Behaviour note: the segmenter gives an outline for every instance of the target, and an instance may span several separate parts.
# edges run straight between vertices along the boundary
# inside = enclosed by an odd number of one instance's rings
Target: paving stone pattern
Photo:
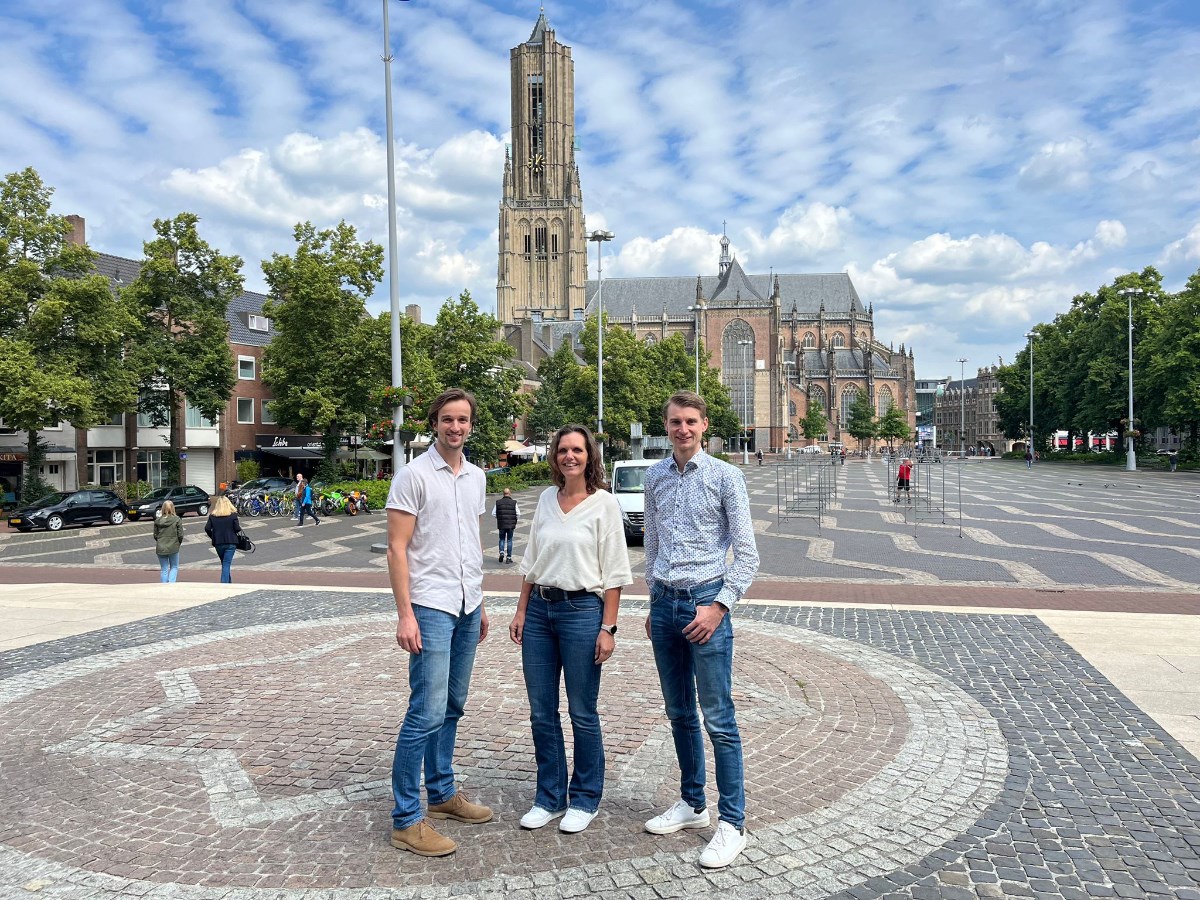
[[[750,848],[730,869],[705,873],[694,860],[708,833],[650,837],[640,823],[674,799],[677,773],[637,602],[626,603],[620,645],[601,688],[609,771],[602,814],[584,835],[521,831],[514,824],[532,800],[532,753],[518,651],[504,638],[511,602],[492,600],[493,635],[481,648],[456,764],[466,791],[497,809],[497,821],[484,826],[446,825],[462,848],[449,860],[424,860],[388,847],[390,753],[406,690],[403,654],[394,645],[390,598],[384,593],[262,592],[0,656],[0,898],[133,897],[251,900],[448,897],[563,898],[595,894],[641,900],[679,896],[855,898],[1200,897],[1200,764],[1035,618],[765,606],[737,610],[737,697],[746,753]]]

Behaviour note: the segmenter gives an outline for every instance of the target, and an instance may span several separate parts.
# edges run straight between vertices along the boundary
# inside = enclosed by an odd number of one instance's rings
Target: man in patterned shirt
[[[739,470],[706,454],[700,444],[709,425],[705,401],[692,391],[679,391],[670,398],[663,413],[673,455],[648,469],[645,480],[645,578],[651,594],[651,611],[646,620],[681,772],[681,799],[662,814],[645,823],[646,830],[657,835],[710,826],[705,793],[704,747],[697,701],[713,747],[719,799],[717,830],[698,860],[701,866],[717,869],[728,865],[746,848],[742,746],[732,696],[733,632],[729,612],[752,582],[759,563],[744,476]],[[728,550],[732,549],[733,561],[727,564]]]

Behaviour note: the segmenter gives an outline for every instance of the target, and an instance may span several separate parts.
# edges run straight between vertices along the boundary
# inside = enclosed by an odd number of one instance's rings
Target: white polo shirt
[[[433,446],[393,477],[386,507],[410,513],[417,518],[408,549],[410,603],[444,611],[456,615],[472,612],[482,604],[483,553],[480,536],[479,517],[485,513],[486,476],[480,468],[463,458],[457,477]]]

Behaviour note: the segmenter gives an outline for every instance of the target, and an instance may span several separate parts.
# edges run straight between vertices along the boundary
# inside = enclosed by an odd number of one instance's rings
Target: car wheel
[[[120,509],[114,509],[110,514],[108,518],[109,523],[115,526],[124,523],[126,516]]]
[[[198,516],[207,516],[209,511],[209,505],[206,503],[199,505],[197,512]]]
[[[47,529],[51,531],[58,531],[62,529],[65,523],[62,517],[58,515],[51,515],[47,521]]]

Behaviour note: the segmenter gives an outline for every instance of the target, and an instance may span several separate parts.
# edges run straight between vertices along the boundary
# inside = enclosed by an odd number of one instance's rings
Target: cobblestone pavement
[[[979,460],[931,468],[931,504],[892,504],[889,470],[882,460],[858,461],[832,468],[840,492],[818,527],[816,519],[778,519],[779,484],[787,466],[746,467],[762,562],[760,580],[853,584],[910,585],[1200,593],[1200,477],[1190,473],[1139,472],[1044,464],[1030,471],[1007,460]],[[329,517],[300,529],[285,519],[244,519],[244,523],[259,547],[254,556],[238,556],[236,565],[262,572],[383,573],[387,562],[369,548],[385,538],[385,516],[378,513],[355,518]],[[0,532],[0,562],[7,567],[87,565],[157,569],[148,522],[26,535]],[[185,571],[214,571],[219,567],[198,518],[186,518],[181,564]],[[525,514],[516,535],[516,555],[522,552],[538,488],[517,496]],[[488,572],[513,572],[516,567],[500,565],[491,554],[495,532],[487,515],[482,527]],[[643,550],[631,547],[635,573],[641,570]]]
[[[394,645],[392,601],[386,592],[266,591],[0,655],[0,898],[186,898],[190,900],[337,900],[474,897],[526,900],[594,895],[642,900],[692,896],[825,898],[1154,897],[1200,898],[1200,764],[1035,617],[756,605],[737,609],[736,696],[746,749],[749,849],[731,868],[707,873],[694,860],[708,833],[649,836],[641,822],[677,797],[673,753],[637,601],[625,603],[617,655],[606,667],[601,699],[608,755],[606,793],[598,820],[583,835],[521,831],[516,824],[533,794],[532,753],[518,652],[504,637],[512,600],[491,599],[493,635],[481,648],[456,763],[466,791],[497,809],[497,821],[480,827],[447,823],[461,850],[451,859],[425,860],[389,847],[391,748],[405,702],[404,656]]]

